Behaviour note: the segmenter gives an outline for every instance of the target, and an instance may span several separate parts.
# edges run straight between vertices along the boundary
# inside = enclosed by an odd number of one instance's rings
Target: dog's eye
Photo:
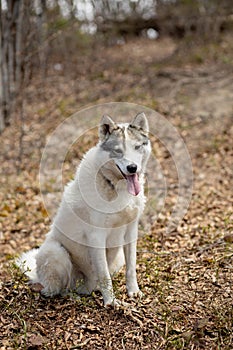
[[[135,148],[135,150],[138,150],[142,148],[143,146],[143,144],[139,144],[141,145],[136,145]]]

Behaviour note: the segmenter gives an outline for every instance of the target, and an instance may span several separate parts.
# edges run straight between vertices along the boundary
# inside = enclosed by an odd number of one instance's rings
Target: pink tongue
[[[126,176],[127,184],[127,189],[129,193],[135,196],[137,196],[141,189],[140,186],[138,179],[138,175],[136,174],[132,174],[134,175],[128,175]]]

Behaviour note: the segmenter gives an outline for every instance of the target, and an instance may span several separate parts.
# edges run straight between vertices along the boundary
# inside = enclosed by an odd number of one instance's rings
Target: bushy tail
[[[36,270],[36,258],[35,260],[36,254],[37,254],[39,249],[33,249],[23,254],[15,261],[15,262],[17,266],[21,269],[21,271],[25,273],[33,283],[37,283],[38,282],[38,278]]]

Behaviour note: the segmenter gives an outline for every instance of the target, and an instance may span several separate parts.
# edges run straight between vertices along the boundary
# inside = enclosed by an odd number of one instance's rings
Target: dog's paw
[[[115,298],[114,299],[108,300],[104,302],[104,306],[105,308],[109,308],[111,307],[115,309],[119,309],[122,304],[121,301]]]
[[[124,309],[130,309],[131,307],[131,305],[130,304],[123,301],[117,300],[119,299],[114,299],[113,301],[109,303],[105,303],[104,306],[106,308],[114,308],[115,310]]]
[[[137,289],[138,290],[128,290],[128,296],[131,298],[137,298],[141,299],[143,296],[143,292],[142,294],[141,290]]]

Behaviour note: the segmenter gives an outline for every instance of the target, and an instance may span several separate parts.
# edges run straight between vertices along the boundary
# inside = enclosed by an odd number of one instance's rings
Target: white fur
[[[138,221],[144,207],[145,199],[143,191],[144,177],[142,172],[139,177],[142,190],[137,196],[133,196],[127,192],[126,182],[113,160],[110,160],[108,152],[104,151],[100,143],[87,152],[78,168],[75,179],[66,186],[61,204],[50,231],[41,247],[22,254],[17,263],[32,281],[43,285],[42,293],[47,296],[52,296],[77,287],[77,292],[88,294],[95,290],[100,290],[104,300],[104,305],[113,305],[117,303],[114,295],[111,278],[126,262],[126,284],[128,295],[132,296],[140,294],[136,276],[136,250]],[[140,170],[145,159],[140,155],[136,157]],[[127,157],[134,157],[132,148],[128,147]],[[147,155],[147,159],[150,150],[148,145]],[[117,193],[112,188],[117,188]],[[127,139],[127,144],[131,141]]]
[[[19,257],[21,258],[16,259],[16,264],[21,268],[22,272],[26,273],[26,274],[32,281],[37,282],[36,264],[36,259],[35,259],[37,252],[38,254],[38,249],[33,249],[29,251],[25,253],[24,253]]]

